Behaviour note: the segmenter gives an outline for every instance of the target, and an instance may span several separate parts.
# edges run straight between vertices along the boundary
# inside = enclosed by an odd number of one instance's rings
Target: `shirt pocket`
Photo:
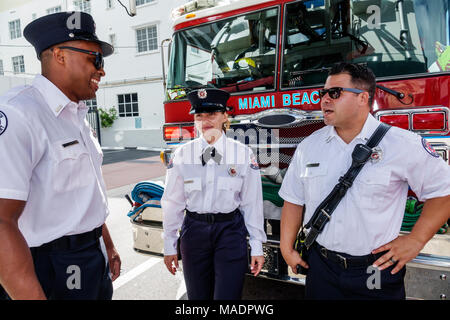
[[[239,177],[218,177],[218,189],[224,191],[222,190],[233,192],[240,192],[243,183],[243,179]]]
[[[85,146],[80,143],[81,142],[63,147],[63,144],[76,140],[67,139],[53,144],[53,155],[55,163],[53,170],[53,174],[52,178],[54,190],[58,192],[66,192],[78,189],[89,185],[94,179],[95,175],[93,171],[89,154]]]
[[[186,178],[188,179],[184,179],[184,187],[185,195],[188,196],[202,191],[201,179],[199,178]]]
[[[388,187],[390,182],[391,172],[390,170],[370,170],[361,175],[358,185],[354,187],[359,187],[360,199],[360,204],[361,208],[372,209],[378,207],[381,202],[385,201],[388,191]]]
[[[237,203],[238,195],[242,189],[243,179],[239,177],[218,177],[217,182],[216,201],[217,210],[220,210],[222,212],[229,212],[233,210],[239,205],[239,201]]]
[[[327,196],[323,193],[325,181],[328,171],[327,165],[322,163],[318,166],[305,167],[305,170],[301,177],[304,179],[306,201],[316,203],[321,201]]]

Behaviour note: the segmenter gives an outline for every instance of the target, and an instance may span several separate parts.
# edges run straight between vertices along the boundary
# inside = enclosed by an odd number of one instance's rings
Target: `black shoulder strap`
[[[361,144],[356,145],[352,153],[352,164],[344,176],[340,177],[338,183],[331,192],[325,199],[316,209],[311,219],[305,226],[306,229],[311,228],[306,237],[305,244],[308,249],[316,239],[330,219],[332,213],[336,208],[348,190],[352,185],[354,180],[361,170],[372,154],[372,149],[377,146],[390,128],[388,124],[381,123],[365,145]]]
[[[372,148],[376,147],[383,138],[387,132],[387,131],[392,127],[384,123],[380,123],[376,130],[372,135],[366,144],[368,147]]]

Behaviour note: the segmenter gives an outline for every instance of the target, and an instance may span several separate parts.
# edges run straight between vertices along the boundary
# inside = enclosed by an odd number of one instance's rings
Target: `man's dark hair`
[[[376,79],[374,73],[368,68],[364,66],[357,64],[342,62],[336,64],[331,68],[329,72],[328,76],[344,73],[348,73],[351,77],[351,81],[357,89],[368,91],[369,95],[369,105],[372,109],[376,87]]]

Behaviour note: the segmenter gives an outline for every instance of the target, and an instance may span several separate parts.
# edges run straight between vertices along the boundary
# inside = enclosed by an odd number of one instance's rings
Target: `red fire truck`
[[[264,246],[266,260],[261,277],[247,277],[245,297],[274,298],[291,298],[301,295],[305,277],[293,274],[284,261],[279,251],[280,218],[282,202],[277,193],[296,146],[308,135],[324,126],[318,90],[323,87],[329,67],[337,62],[348,61],[365,65],[371,68],[377,77],[378,87],[372,112],[376,118],[391,125],[416,132],[426,138],[445,161],[449,161],[450,139],[449,133],[450,99],[450,35],[449,2],[445,0],[248,0],[234,1],[196,0],[175,10],[174,34],[169,47],[169,66],[165,88],[166,99],[164,103],[165,119],[163,134],[168,147],[161,157],[167,162],[175,147],[197,136],[186,95],[190,90],[208,87],[220,88],[232,93],[228,104],[234,108],[230,115],[231,127],[226,134],[252,147],[261,168],[264,197],[264,211],[268,241]],[[408,264],[406,279],[407,296],[411,298],[444,299],[450,294],[450,235],[445,227],[427,245],[419,256]],[[135,237],[134,250],[146,253],[162,255],[161,215],[153,212],[132,220]],[[406,210],[413,216],[420,204],[411,197]]]

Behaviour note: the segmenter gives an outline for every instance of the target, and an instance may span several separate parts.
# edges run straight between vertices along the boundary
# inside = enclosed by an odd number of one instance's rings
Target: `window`
[[[179,31],[174,34],[170,55],[170,66],[167,83],[169,96],[175,96],[175,92],[179,92],[179,87],[188,88],[203,86],[213,86],[217,88],[225,88],[233,92],[273,90],[275,85],[276,65],[277,41],[279,14],[278,8],[271,8],[217,21],[188,29]]]
[[[21,56],[17,56],[12,58],[13,67],[14,73],[25,73],[24,57],[23,55]]]
[[[106,1],[107,3],[107,9],[111,9],[114,8],[114,4],[113,0],[108,0]]]
[[[61,6],[55,6],[57,7],[53,7],[46,10],[47,14],[47,15],[55,13],[61,12]]]
[[[135,117],[139,116],[138,103],[138,97],[137,93],[132,93],[130,94],[122,94],[118,95],[118,97],[119,117]]]
[[[137,42],[138,52],[145,52],[157,50],[158,48],[157,29],[156,25],[152,25],[154,26],[150,26],[136,30]]]
[[[0,60],[0,75],[4,75],[3,62],[4,61]]]
[[[94,109],[97,108],[97,103],[96,98],[92,98],[94,99],[86,100],[84,101],[86,106],[90,109]]]
[[[138,6],[149,3],[156,1],[154,0],[136,0],[136,6]]]
[[[109,37],[109,42],[114,48],[114,53],[117,53],[116,40],[116,35],[114,34],[110,34]]]
[[[83,0],[76,0],[72,2],[76,10],[84,12],[90,14],[91,12],[91,5],[89,1]]]
[[[19,38],[22,36],[21,32],[20,19],[16,19],[18,20],[10,21],[9,23],[10,39],[12,40],[18,38]]]
[[[343,61],[367,65],[379,77],[397,76],[420,73],[445,71],[445,63],[442,63],[445,49],[450,45],[448,16],[450,9],[448,0],[425,1],[421,0],[410,0],[410,7],[398,8],[396,14],[392,14],[392,8],[396,8],[396,0],[363,1],[351,0],[335,1],[310,0],[293,2],[286,5],[284,45],[282,57],[283,61],[282,74],[282,88],[293,88],[323,84],[327,77],[327,71],[334,63]]]

